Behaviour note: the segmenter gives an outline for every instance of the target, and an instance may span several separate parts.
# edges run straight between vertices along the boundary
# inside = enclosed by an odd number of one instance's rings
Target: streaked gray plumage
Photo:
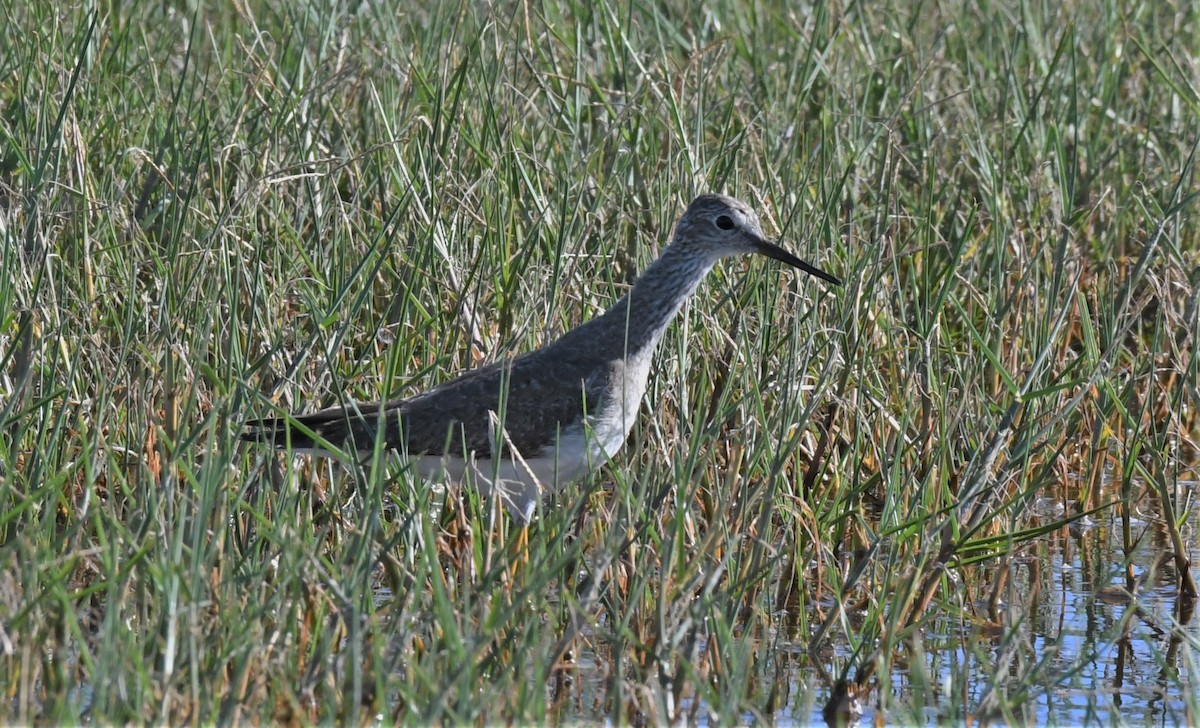
[[[841,282],[765,239],[756,215],[746,204],[725,195],[708,194],[695,198],[677,224],[671,245],[635,282],[631,291],[602,315],[575,328],[547,346],[506,361],[481,367],[415,396],[383,403],[356,403],[311,414],[249,421],[242,439],[269,442],[277,448],[323,452],[330,445],[349,452],[373,451],[381,415],[386,447],[406,453],[425,477],[444,475],[457,482],[468,478],[487,495],[494,491],[520,521],[529,521],[542,494],[593,470],[619,450],[633,424],[646,387],[652,355],[667,326],[721,257],[752,252],[771,257],[839,286]],[[319,436],[316,440],[295,423]],[[503,462],[491,462],[498,451]]]

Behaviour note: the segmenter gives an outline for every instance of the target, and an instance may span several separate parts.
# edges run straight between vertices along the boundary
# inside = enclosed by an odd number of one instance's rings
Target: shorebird
[[[605,313],[569,331],[550,344],[514,358],[480,367],[415,396],[386,402],[356,403],[308,414],[260,419],[247,423],[242,439],[270,443],[277,449],[325,455],[373,453],[378,436],[387,449],[399,451],[423,477],[473,484],[485,498],[496,496],[522,525],[530,522],[543,496],[598,468],[621,449],[634,423],[647,385],[653,353],[671,321],[720,259],[739,254],[762,254],[839,286],[842,282],[766,239],[755,211],[735,197],[707,193],[694,199],[678,222],[670,245],[635,281],[630,291]]]

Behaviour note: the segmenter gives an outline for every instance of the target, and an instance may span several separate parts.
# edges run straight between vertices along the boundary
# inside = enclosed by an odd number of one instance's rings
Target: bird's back
[[[385,447],[411,454],[492,457],[498,422],[504,425],[499,450],[506,456],[512,447],[524,458],[536,457],[555,442],[561,431],[580,425],[586,413],[593,413],[601,407],[609,373],[606,362],[553,355],[554,348],[546,348],[512,359],[483,366],[413,397],[381,403],[356,403],[289,418],[270,418],[250,423],[244,439],[272,442],[277,447],[298,450],[322,450],[322,441],[354,453],[374,450],[378,429],[382,424]],[[314,432],[319,438],[287,425],[290,420]]]

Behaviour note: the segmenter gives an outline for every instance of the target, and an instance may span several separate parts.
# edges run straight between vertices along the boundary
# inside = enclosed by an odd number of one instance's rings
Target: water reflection
[[[1122,524],[1112,508],[1036,539],[1004,567],[1006,580],[988,601],[964,606],[962,614],[942,614],[913,637],[904,653],[893,655],[888,673],[878,675],[862,703],[862,724],[928,724],[976,719],[1057,724],[1127,721],[1161,724],[1197,724],[1195,686],[1200,683],[1200,627],[1190,614],[1179,614],[1178,576],[1164,528],[1152,513],[1131,520],[1134,547],[1126,559]],[[741,717],[746,721],[768,718],[781,724],[823,724],[822,710],[830,701],[832,678],[823,675],[830,665],[844,666],[854,658],[850,645],[837,645],[819,655],[809,655],[803,634],[793,640],[764,639],[756,656],[753,693],[760,708]],[[582,654],[568,686],[559,685],[552,717],[562,721],[603,720],[611,714],[604,698],[610,688],[605,658]],[[1200,508],[1193,507],[1184,532],[1200,530]],[[1037,504],[1047,518],[1060,518],[1061,509],[1049,501]],[[1185,538],[1192,564],[1200,563],[1196,538]],[[693,714],[704,720],[704,709]]]

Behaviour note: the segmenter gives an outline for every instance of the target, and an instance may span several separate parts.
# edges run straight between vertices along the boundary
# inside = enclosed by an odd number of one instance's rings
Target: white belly
[[[446,478],[461,485],[477,488],[484,498],[495,497],[504,504],[518,521],[528,524],[544,495],[558,491],[564,485],[597,469],[619,450],[625,440],[625,433],[603,428],[587,433],[581,428],[572,428],[559,437],[557,448],[547,448],[539,455],[526,458],[517,454],[497,462],[489,458],[424,455],[416,459],[415,468],[425,478],[435,480]]]

